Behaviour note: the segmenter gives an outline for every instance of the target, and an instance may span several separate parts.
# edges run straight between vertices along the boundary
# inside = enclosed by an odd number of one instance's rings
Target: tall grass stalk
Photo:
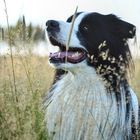
[[[78,8],[78,6],[77,6],[73,16],[71,26],[69,31],[68,36],[66,43],[66,55],[65,62],[67,62],[67,55],[69,47],[70,41],[71,41],[71,37],[73,29],[76,16]]]
[[[3,0],[4,2],[5,8],[5,12],[7,24],[8,32],[8,40],[10,48],[10,55],[12,67],[13,82],[13,87],[14,87],[12,91],[13,95],[13,101],[15,110],[15,114],[17,118],[18,121],[16,121],[17,123],[17,131],[18,129],[20,133],[21,128],[20,125],[21,127],[21,122],[19,114],[20,114],[20,109],[19,111],[18,103],[19,103],[17,94],[16,79],[14,65],[14,61],[12,47],[11,39],[11,35],[9,23],[8,13],[7,8],[6,2],[7,1]]]

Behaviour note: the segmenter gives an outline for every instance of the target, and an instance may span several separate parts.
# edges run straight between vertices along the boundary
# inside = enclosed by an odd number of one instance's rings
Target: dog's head
[[[54,53],[50,53],[50,62],[54,64],[58,69],[71,69],[84,64],[91,66],[92,66],[97,70],[101,67],[105,69],[106,66],[106,68],[110,65],[114,66],[117,62],[119,68],[120,67],[122,63],[124,66],[128,65],[128,62],[131,57],[127,41],[128,38],[132,38],[135,36],[135,32],[136,30],[135,26],[120,19],[114,15],[112,14],[108,15],[104,15],[97,13],[88,13],[80,12],[82,13],[77,13],[72,33],[68,51],[66,51],[66,44],[71,25],[72,19],[73,16],[69,17],[67,21],[66,22],[62,21],[50,20],[46,22],[46,27],[47,35],[51,44],[59,47],[59,51]]]

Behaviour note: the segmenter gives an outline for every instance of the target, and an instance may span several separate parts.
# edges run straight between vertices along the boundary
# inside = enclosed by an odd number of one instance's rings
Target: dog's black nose
[[[48,20],[46,23],[47,29],[57,29],[59,27],[59,23],[57,21],[53,20]]]

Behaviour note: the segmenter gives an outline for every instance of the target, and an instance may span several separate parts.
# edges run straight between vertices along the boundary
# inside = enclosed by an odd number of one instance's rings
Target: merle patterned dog
[[[104,15],[97,13],[88,13],[80,12],[82,13],[77,13],[72,34],[68,51],[66,51],[66,43],[69,30],[71,25],[72,17],[68,18],[67,22],[51,20],[47,21],[46,26],[47,38],[53,46],[59,47],[59,51],[54,53],[50,53],[49,60],[52,65],[56,67],[56,74],[54,82],[50,90],[45,99],[44,104],[46,107],[46,125],[50,139],[57,140],[132,140],[132,139],[136,140],[140,139],[138,130],[139,126],[138,121],[139,117],[138,112],[138,101],[134,92],[131,88],[128,82],[128,73],[131,72],[131,67],[133,63],[128,44],[128,39],[135,37],[136,29],[134,25],[120,19],[112,14],[108,15]]]

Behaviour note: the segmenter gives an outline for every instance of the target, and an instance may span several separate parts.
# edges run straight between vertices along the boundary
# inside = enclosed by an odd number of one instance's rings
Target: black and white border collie
[[[46,109],[46,125],[50,139],[57,140],[132,140],[132,139],[136,140],[140,139],[138,128],[139,128],[138,101],[134,92],[131,88],[128,82],[128,75],[131,71],[130,66],[134,66],[128,44],[128,39],[135,37],[136,30],[135,26],[124,21],[112,14],[104,15],[97,13],[90,13],[80,12],[82,13],[77,13],[72,33],[68,51],[66,51],[66,44],[73,16],[69,17],[66,22],[53,20],[46,21],[46,27],[47,37],[52,45],[59,47],[59,51],[50,54],[49,59],[50,63],[56,68],[56,75],[52,86],[44,102]]]

